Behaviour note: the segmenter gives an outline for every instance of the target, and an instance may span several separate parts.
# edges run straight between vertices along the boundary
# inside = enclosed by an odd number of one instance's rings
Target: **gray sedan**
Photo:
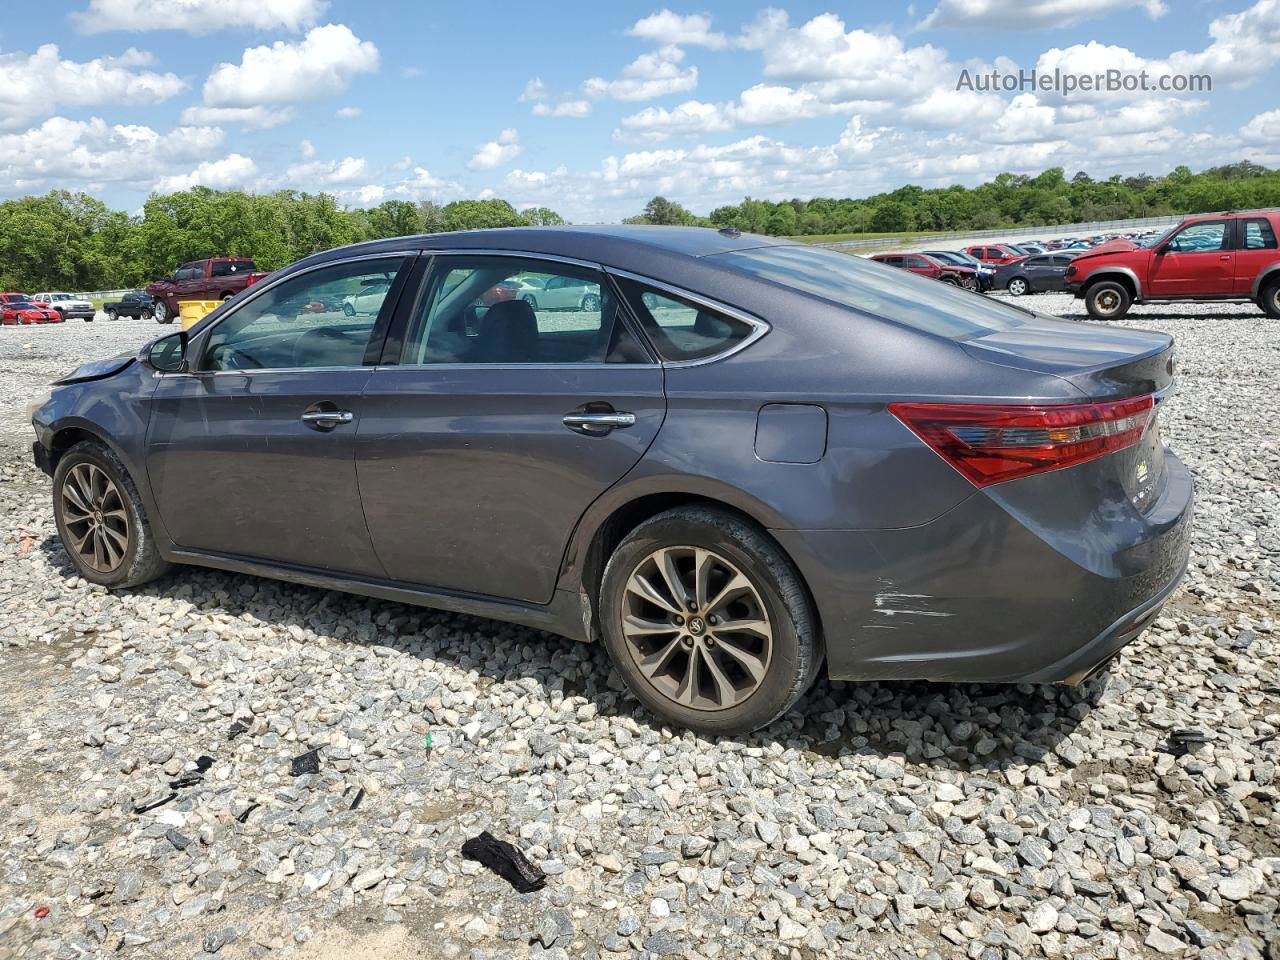
[[[730,231],[644,226],[483,231],[382,241],[321,253],[271,275],[187,330],[159,338],[139,353],[90,364],[61,381],[34,414],[36,462],[50,474],[57,529],[77,574],[110,588],[132,588],[184,563],[202,565],[506,620],[605,645],[634,696],[662,719],[716,735],[749,732],[790,711],[821,671],[843,680],[922,678],[947,681],[1078,682],[1144,629],[1174,588],[1186,565],[1192,498],[1190,474],[1160,442],[1158,418],[1173,375],[1170,336],[1061,322],[853,256]],[[572,289],[561,310],[536,309],[517,293],[532,275],[542,288]]]

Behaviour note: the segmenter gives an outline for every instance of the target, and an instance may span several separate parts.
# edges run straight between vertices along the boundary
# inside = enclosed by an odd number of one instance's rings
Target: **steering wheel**
[[[226,370],[259,369],[264,368],[264,364],[256,358],[251,355],[228,344],[220,344],[212,350],[210,356],[215,359],[219,368]]]

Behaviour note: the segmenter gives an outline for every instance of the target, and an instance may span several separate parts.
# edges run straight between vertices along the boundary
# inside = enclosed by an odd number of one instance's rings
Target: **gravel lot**
[[[1183,305],[1136,309],[1127,323],[1171,331],[1180,340],[1181,392],[1162,419],[1163,436],[1198,476],[1198,518],[1189,578],[1152,630],[1085,688],[820,683],[797,711],[751,739],[713,742],[660,727],[624,694],[602,651],[523,628],[193,568],[136,591],[111,595],[74,577],[54,534],[46,479],[31,467],[22,401],[78,362],[134,347],[163,329],[143,321],[0,329],[0,722],[0,960],[97,956],[236,958],[563,957],[1129,957],[1280,958],[1280,777],[1280,648],[1275,631],[1280,587],[1280,326],[1251,307]],[[463,841],[483,828],[519,843],[550,875],[545,890],[523,896],[459,854]],[[204,754],[213,765],[169,803],[141,814]],[[1025,302],[1076,319],[1083,311],[1068,296],[1037,296]],[[319,746],[320,773],[290,777],[290,758]],[[1207,743],[1181,742],[1183,730],[1202,732]]]

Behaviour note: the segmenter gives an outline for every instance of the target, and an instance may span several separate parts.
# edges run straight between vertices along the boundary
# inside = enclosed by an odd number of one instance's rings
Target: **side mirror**
[[[160,338],[143,347],[138,356],[140,362],[158,372],[167,373],[187,372],[188,366],[185,356],[189,337],[188,332],[184,330]]]

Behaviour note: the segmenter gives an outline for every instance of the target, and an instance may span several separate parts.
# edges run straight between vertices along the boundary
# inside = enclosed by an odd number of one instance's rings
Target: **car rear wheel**
[[[158,300],[154,305],[154,316],[158,323],[163,324],[168,324],[173,322],[173,316],[164,301]]]
[[[600,595],[601,631],[610,656],[631,691],[660,719],[711,735],[739,735],[761,728],[787,712],[810,687],[821,663],[816,623],[806,591],[795,568],[764,531],[737,515],[715,508],[689,507],[667,511],[639,525],[615,550],[606,567]]]
[[[1122,318],[1127,312],[1131,304],[1131,297],[1128,291],[1121,283],[1113,281],[1100,281],[1089,288],[1085,298],[1086,309],[1092,318],[1099,320],[1114,320]]]
[[[98,441],[82,441],[63,454],[54,473],[53,486],[55,523],[61,540],[74,567],[85,580],[109,587],[131,587],[147,582],[165,573],[171,567],[159,554],[138,492],[122,463],[108,447]]]
[[[1272,282],[1262,290],[1259,300],[1260,306],[1269,317],[1280,318],[1280,280]]]
[[[1021,296],[1027,293],[1029,289],[1029,285],[1025,279],[1021,277],[1015,277],[1009,281],[1007,288],[1010,294],[1014,296]]]
[[[149,308],[144,308],[141,312],[141,318],[145,320],[151,320],[154,316],[153,311]]]
[[[119,319],[119,316],[117,311],[113,309],[108,309],[106,312],[106,319],[109,321],[115,321]]]
[[[526,294],[520,298],[531,307],[530,308],[536,311],[538,308],[538,303],[536,297],[532,294]]]

